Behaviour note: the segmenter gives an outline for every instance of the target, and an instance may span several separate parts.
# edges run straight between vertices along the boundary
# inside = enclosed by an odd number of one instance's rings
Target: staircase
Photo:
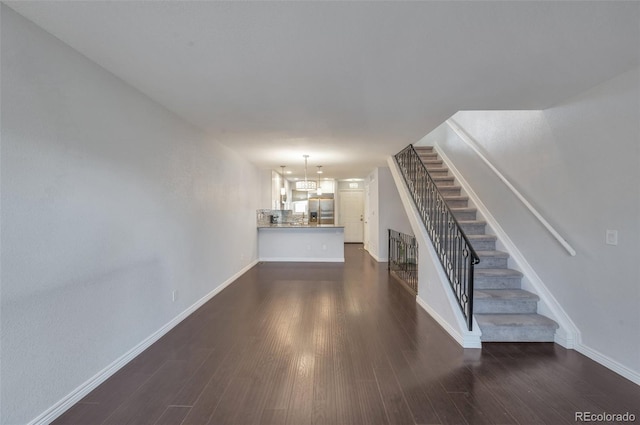
[[[537,313],[538,296],[521,289],[522,274],[518,271],[508,268],[509,253],[496,250],[496,237],[485,233],[486,222],[477,216],[477,209],[468,206],[468,197],[461,195],[461,187],[456,184],[454,177],[449,175],[449,171],[432,147],[414,147],[446,202],[480,259],[480,263],[475,266],[474,273],[473,314],[482,332],[482,342],[552,342],[558,326],[556,322]]]

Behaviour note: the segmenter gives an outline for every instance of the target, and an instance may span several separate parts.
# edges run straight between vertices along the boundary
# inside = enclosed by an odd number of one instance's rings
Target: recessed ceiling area
[[[340,179],[364,177],[375,167],[385,165],[386,157],[415,142],[460,109],[545,109],[640,64],[640,3],[584,1],[558,2],[451,1],[405,2],[343,2],[83,1],[8,1],[10,7],[178,115],[207,132],[212,139],[225,144],[261,168],[279,169],[286,164],[296,178],[303,175],[303,154],[309,154],[309,170],[323,164],[324,176]]]

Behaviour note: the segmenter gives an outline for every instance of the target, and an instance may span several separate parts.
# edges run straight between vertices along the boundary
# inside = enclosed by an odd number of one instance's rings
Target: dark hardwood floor
[[[386,264],[378,264],[358,245],[345,245],[346,263],[264,263],[257,265],[55,421],[55,425],[196,424],[329,424],[350,425],[405,424],[575,424],[575,412],[610,413],[632,413],[640,423],[640,388],[580,354],[551,343],[486,344],[482,350],[463,350],[415,302],[411,296],[397,281],[387,275]]]

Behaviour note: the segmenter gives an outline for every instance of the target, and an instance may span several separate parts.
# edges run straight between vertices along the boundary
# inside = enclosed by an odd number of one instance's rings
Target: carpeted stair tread
[[[539,297],[535,294],[521,289],[478,289],[474,291],[474,300],[533,300],[538,301]]]
[[[442,160],[432,159],[426,159],[428,160],[423,160],[423,162],[427,168],[430,168],[431,166],[438,165],[440,169],[443,163],[443,161]]]
[[[481,339],[483,343],[488,342],[553,342],[556,330],[558,327],[557,323],[547,317],[535,313],[531,314],[476,314],[475,316],[482,333]]]
[[[538,314],[476,314],[476,320],[482,329],[492,327],[508,327],[525,326],[550,327],[554,329],[558,329],[558,324],[553,320]]]
[[[522,277],[522,273],[516,270],[507,268],[500,268],[492,269],[488,268],[486,269],[478,269],[474,270],[475,274],[475,277],[515,277],[520,278]]]
[[[508,258],[509,254],[506,252],[501,251],[497,250],[482,250],[480,251],[476,251],[476,254],[480,257],[489,257],[504,258]]]
[[[435,185],[442,184],[453,184],[453,183],[455,179],[453,176],[432,176],[433,181],[437,184]]]
[[[456,212],[476,212],[477,210],[477,208],[471,207],[450,207],[450,210],[455,213]]]
[[[443,199],[447,202],[451,200],[455,201],[460,200],[468,201],[469,199],[469,197],[465,195],[445,195]]]
[[[496,241],[497,239],[498,238],[494,235],[486,234],[479,234],[475,235],[466,235],[470,242],[472,242],[472,243],[477,240],[491,240]]]
[[[474,292],[474,314],[531,314],[536,313],[539,299],[537,295],[521,289],[476,289]]]

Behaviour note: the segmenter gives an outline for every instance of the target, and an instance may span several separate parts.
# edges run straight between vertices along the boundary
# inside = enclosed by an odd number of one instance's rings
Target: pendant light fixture
[[[305,177],[304,181],[297,181],[296,184],[296,190],[305,191],[311,191],[316,190],[317,186],[316,182],[307,180],[307,164],[309,155],[303,155],[305,162],[305,166],[304,170],[305,172]]]
[[[286,201],[286,196],[285,179],[285,175],[284,170],[285,166],[281,164],[281,182],[282,182],[280,190],[281,200],[281,204],[282,202],[283,206]]]
[[[285,183],[284,174],[284,170],[285,166],[283,165],[281,165],[281,174],[282,182],[280,190],[280,194],[282,195],[286,195]]]
[[[320,174],[322,174],[323,173],[321,165],[317,166],[318,169],[317,174],[317,195],[320,196],[321,196],[323,192],[321,187],[320,180]]]

